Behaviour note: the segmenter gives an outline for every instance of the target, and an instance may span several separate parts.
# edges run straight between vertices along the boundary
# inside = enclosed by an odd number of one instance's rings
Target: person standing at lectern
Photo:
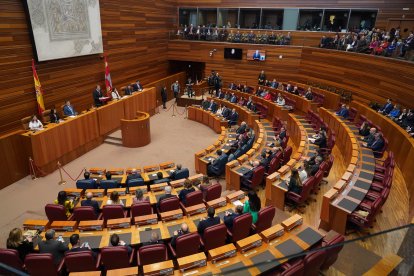
[[[102,91],[101,90],[100,85],[97,85],[95,90],[93,92],[94,103],[96,107],[98,107],[102,106],[102,102],[101,102],[100,98],[103,97]]]
[[[167,95],[167,89],[165,85],[161,88],[161,97],[163,105],[163,109],[166,109]]]
[[[258,80],[258,84],[260,85],[264,85],[265,83],[266,77],[266,75],[263,69],[259,75]]]
[[[174,94],[174,97],[177,101],[180,91],[180,86],[178,80],[176,81],[171,85],[171,89]]]

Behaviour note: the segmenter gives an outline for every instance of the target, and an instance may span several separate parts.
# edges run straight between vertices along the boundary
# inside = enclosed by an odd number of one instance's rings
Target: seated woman
[[[179,196],[180,201],[186,204],[186,198],[187,194],[188,194],[195,191],[194,187],[193,186],[192,181],[188,179],[186,179],[184,183],[184,189],[180,191]]]
[[[288,191],[291,192],[298,194],[300,194],[302,190],[302,182],[299,173],[297,169],[292,169],[291,171],[291,175],[288,186]]]
[[[398,118],[401,112],[400,107],[398,104],[395,104],[393,110],[386,116],[388,116],[392,119]]]
[[[32,120],[30,121],[28,126],[30,130],[35,131],[42,130],[43,128],[43,124],[38,119],[36,115],[35,114],[32,118]]]
[[[278,93],[278,96],[276,101],[277,105],[282,106],[286,105],[285,104],[285,100],[281,94],[282,93]]]
[[[33,237],[30,236],[24,237],[20,228],[14,228],[14,229],[10,231],[9,236],[7,240],[7,248],[9,249],[13,249],[18,251],[20,259],[23,261],[28,253],[34,253],[34,248],[32,240]]]
[[[122,202],[119,198],[119,195],[117,191],[115,191],[110,194],[110,199],[107,200],[106,205],[120,205],[124,206],[123,200]]]
[[[61,205],[65,207],[65,211],[68,218],[70,216],[74,207],[74,204],[72,199],[68,199],[65,191],[59,191],[57,199],[53,202],[56,204],[57,204]]]
[[[257,222],[258,218],[258,212],[260,211],[261,205],[261,201],[259,197],[257,195],[255,191],[249,191],[248,194],[247,200],[245,201],[243,209],[243,213],[250,213],[252,216],[253,220],[252,222],[253,224]]]
[[[221,115],[222,115],[223,110],[223,106],[220,104],[216,112],[216,114],[220,116]]]
[[[266,91],[265,92],[266,94],[262,97],[266,100],[272,101],[270,100],[272,100],[272,96],[271,93],[270,93]]]
[[[242,96],[238,102],[238,105],[243,106],[246,104],[246,99],[243,97]]]
[[[149,198],[148,197],[144,197],[143,191],[141,189],[137,189],[135,193],[135,197],[133,199],[133,204],[140,202],[149,201]]]
[[[55,108],[52,108],[50,114],[49,113],[50,123],[59,123],[61,121],[59,117],[58,113],[57,113]]]

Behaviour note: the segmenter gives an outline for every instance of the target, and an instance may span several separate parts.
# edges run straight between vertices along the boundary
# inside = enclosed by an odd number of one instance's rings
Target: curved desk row
[[[143,91],[132,95],[117,101],[112,101],[101,107],[87,111],[75,117],[68,117],[62,122],[58,124],[50,123],[42,130],[35,132],[29,131],[21,135],[22,142],[26,149],[27,157],[32,157],[36,166],[40,168],[43,172],[49,173],[55,170],[57,161],[65,164],[94,148],[103,142],[104,136],[120,127],[121,119],[134,119],[138,110],[153,114],[156,106],[155,97],[155,88],[148,88]]]
[[[311,101],[307,99],[302,96],[296,95],[285,91],[281,89],[277,89],[269,87],[266,87],[266,88],[275,98],[279,92],[283,97],[291,99],[295,101],[296,102],[294,110],[297,110],[305,114],[310,110],[316,111],[317,107],[318,107],[318,103]]]
[[[307,138],[315,133],[311,126],[308,125],[304,126],[306,119],[299,117],[298,119],[294,114],[289,114],[289,118],[287,126],[290,136],[296,148],[296,153],[292,154],[290,161],[286,165],[281,167],[278,171],[268,176],[266,180],[266,188],[265,192],[266,196],[266,200],[279,209],[284,211],[285,201],[285,195],[288,190],[287,182],[289,181],[291,168],[296,168],[302,164],[301,159],[311,157],[309,156],[315,155],[315,146],[310,144]]]
[[[227,121],[220,117],[215,116],[215,115],[208,111],[206,111],[201,108],[193,106],[189,106],[191,107],[188,107],[188,119],[202,123],[214,130],[218,134],[222,132],[222,127],[227,127]]]
[[[337,109],[337,108],[340,103],[341,98],[338,94],[322,89],[308,85],[298,82],[292,81],[288,82],[293,86],[296,86],[306,91],[308,87],[311,87],[312,91],[321,94],[325,96],[325,98],[323,106],[324,107],[328,109]]]
[[[414,139],[408,135],[406,131],[390,119],[372,109],[368,106],[358,102],[352,101],[351,106],[357,109],[357,116],[363,115],[370,120],[376,125],[380,126],[385,137],[387,137],[389,142],[387,150],[394,152],[396,162],[403,175],[408,192],[410,200],[409,210],[410,218],[414,217],[414,168]]]
[[[325,123],[337,134],[336,143],[344,159],[347,168],[341,179],[324,195],[322,205],[320,219],[321,217],[321,227],[327,230],[332,229],[340,233],[345,234],[347,219],[348,215],[352,213],[357,208],[364,198],[370,187],[374,176],[375,164],[375,160],[372,150],[367,148],[363,148],[359,140],[358,130],[356,127],[344,121],[333,112],[329,111],[324,108],[320,108],[319,111]]]

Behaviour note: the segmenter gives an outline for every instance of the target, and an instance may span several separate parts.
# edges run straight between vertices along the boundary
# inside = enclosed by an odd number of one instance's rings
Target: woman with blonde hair
[[[32,253],[34,252],[34,248],[32,240],[32,237],[24,237],[20,228],[15,228],[10,231],[9,236],[7,240],[7,248],[9,249],[13,249],[18,251],[20,258],[23,262],[27,254]]]

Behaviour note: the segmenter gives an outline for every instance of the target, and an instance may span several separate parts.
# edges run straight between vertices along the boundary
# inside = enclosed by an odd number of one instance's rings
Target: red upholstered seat
[[[135,217],[149,215],[153,213],[153,210],[151,205],[149,201],[144,201],[142,202],[138,202],[132,205],[131,208],[131,215],[132,221],[134,224],[134,219]]]
[[[258,186],[262,184],[264,180],[265,170],[266,169],[262,166],[257,166],[253,171],[253,175],[251,180],[242,178],[241,185],[250,189],[254,189]]]
[[[228,234],[233,242],[236,242],[249,236],[251,227],[252,225],[252,216],[248,212],[237,217],[233,220],[233,227],[232,232],[228,230]]]
[[[54,263],[53,255],[49,253],[33,253],[26,256],[24,264],[28,272],[31,276],[42,276],[46,275],[50,276],[59,275],[62,269],[63,265],[63,260],[57,267]]]
[[[45,207],[45,211],[46,215],[48,218],[49,222],[58,221],[63,221],[70,220],[73,218],[71,217],[67,218],[65,207],[61,205],[57,204],[47,204]]]
[[[139,248],[137,256],[137,264],[140,266],[156,263],[161,262],[168,260],[168,256],[167,247],[163,244],[155,244],[153,245],[147,245],[140,248]]]
[[[100,219],[101,216],[96,215],[96,214],[93,207],[91,206],[80,206],[82,207],[78,207],[74,208],[73,214],[74,220],[79,221],[77,222],[82,221],[95,220]]]
[[[272,222],[276,212],[276,208],[273,206],[267,206],[263,208],[258,212],[258,219],[256,223],[252,225],[252,226],[256,233],[259,233],[271,227],[272,226]]]
[[[287,146],[284,151],[282,165],[284,165],[288,163],[289,161],[293,150],[292,147],[288,146]]]
[[[189,233],[178,237],[177,236],[175,248],[169,243],[168,245],[174,257],[175,258],[179,258],[198,253],[199,252],[200,244],[200,238],[198,234],[199,233]]]
[[[207,187],[205,195],[205,200],[206,202],[217,199],[221,197],[222,189],[222,188],[221,184],[217,183],[216,183],[214,184],[213,184],[208,187]]]
[[[74,272],[94,271],[99,269],[101,259],[99,254],[97,258],[93,257],[92,251],[81,251],[77,252],[66,252],[64,260],[64,262],[66,269],[69,273]]]
[[[13,249],[0,249],[0,263],[2,263],[6,265],[14,268],[17,270],[23,271],[23,263],[20,258],[19,255],[18,251]],[[7,273],[1,269],[0,270],[0,275],[5,274]]]
[[[160,206],[158,211],[161,212],[173,211],[174,210],[180,209],[180,203],[179,198],[174,196],[175,197],[170,197],[165,199],[160,202]]]
[[[134,248],[130,256],[128,256],[128,250],[126,246],[109,246],[101,249],[101,261],[106,271],[107,270],[129,267],[132,264],[134,256]]]
[[[125,218],[127,214],[122,205],[104,205],[102,209],[103,218],[105,222],[105,224],[108,219],[112,219]]]
[[[202,191],[198,190],[195,191],[190,193],[186,195],[186,202],[184,205],[181,201],[180,203],[184,208],[187,207],[188,207],[203,203],[203,195]]]
[[[218,224],[205,228],[203,235],[199,238],[201,238],[201,244],[204,248],[204,251],[206,251],[225,245],[227,236],[227,227],[223,224]]]
[[[326,257],[321,267],[321,270],[325,270],[329,269],[330,266],[335,263],[338,257],[339,253],[342,249],[343,245],[335,247],[334,247],[327,249],[326,250]],[[342,234],[337,234],[332,238],[328,240],[324,238],[322,242],[322,247],[331,246],[344,242],[345,238]]]

